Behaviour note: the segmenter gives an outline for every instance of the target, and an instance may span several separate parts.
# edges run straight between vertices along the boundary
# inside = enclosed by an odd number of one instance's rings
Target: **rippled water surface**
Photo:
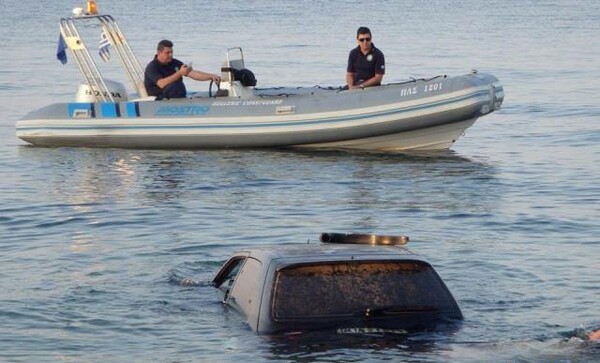
[[[248,67],[255,72],[260,86],[293,85],[341,85],[344,80],[346,58],[359,25],[371,26],[375,44],[386,53],[388,82],[439,74],[458,75],[474,68],[494,74],[504,83],[506,99],[502,110],[478,121],[448,152],[424,155],[282,150],[166,151],[29,147],[15,137],[14,123],[26,113],[51,102],[71,101],[80,78],[72,61],[63,67],[55,58],[58,19],[76,5],[69,1],[36,2],[27,0],[1,2],[4,54],[0,61],[0,246],[0,361],[180,361],[474,361],[599,361],[600,344],[581,341],[587,330],[600,328],[600,166],[599,42],[600,4],[596,1],[390,1],[375,4],[341,1],[247,1],[205,2],[171,1],[167,10],[161,1],[99,1],[100,9],[117,17],[142,63],[149,62],[158,39],[173,39],[176,56],[204,70],[216,72],[228,46],[243,46]],[[344,338],[317,334],[300,337],[262,337],[254,335],[235,312],[224,309],[209,281],[226,258],[239,247],[270,243],[291,244],[317,240],[320,232],[409,234],[411,249],[430,259],[460,304],[466,320],[458,327],[397,337]],[[205,90],[206,84],[187,82],[188,89]],[[111,78],[119,78],[116,68],[107,70]]]

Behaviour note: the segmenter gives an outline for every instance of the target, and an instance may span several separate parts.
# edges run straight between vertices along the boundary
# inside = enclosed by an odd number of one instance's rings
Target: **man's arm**
[[[383,78],[383,74],[375,74],[375,76],[367,80],[361,84],[362,88],[367,87],[374,86],[380,84]]]
[[[353,89],[356,88],[353,83],[354,83],[353,78],[354,80],[354,73],[350,72],[347,72],[346,75],[346,83],[349,89]]]
[[[355,50],[351,50],[349,54],[347,64],[346,83],[348,87],[348,89],[352,89],[356,88],[354,84],[354,72],[355,72],[353,59],[353,55],[355,52]]]
[[[187,75],[191,72],[191,68],[190,68],[184,64],[175,73],[167,77],[162,78],[157,81],[156,84],[162,89],[175,82],[182,78],[182,77]]]
[[[204,72],[195,70],[193,70],[187,75],[191,78],[195,80],[201,81],[205,81],[212,80],[216,83],[220,83],[221,79],[219,75]]]

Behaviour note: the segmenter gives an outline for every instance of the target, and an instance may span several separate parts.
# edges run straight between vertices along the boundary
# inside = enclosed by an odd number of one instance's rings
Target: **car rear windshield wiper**
[[[437,312],[440,310],[438,308],[431,306],[412,306],[399,305],[395,306],[389,306],[374,308],[366,308],[366,309],[357,311],[354,315],[359,316],[371,317],[378,316],[395,315],[416,313],[429,312]]]

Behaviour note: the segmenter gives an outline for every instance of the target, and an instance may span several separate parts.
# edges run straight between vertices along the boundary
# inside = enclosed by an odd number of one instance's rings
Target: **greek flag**
[[[110,59],[110,55],[109,48],[111,44],[104,30],[101,33],[101,35],[99,43],[99,54],[102,59],[106,62]]]
[[[67,47],[64,39],[61,33],[59,36],[57,48],[57,59],[60,60],[63,65],[67,63],[67,58],[66,51]]]

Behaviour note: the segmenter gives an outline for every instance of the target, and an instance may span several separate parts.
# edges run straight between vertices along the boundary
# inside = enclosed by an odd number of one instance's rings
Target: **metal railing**
[[[140,97],[147,97],[147,93],[144,85],[144,72],[138,60],[134,54],[125,37],[112,16],[108,15],[89,15],[87,16],[63,18],[60,21],[60,30],[66,44],[76,61],[84,80],[90,88],[92,95],[96,102],[115,102],[110,90],[107,86],[101,73],[87,47],[76,26],[76,22],[80,22],[84,21],[89,22],[98,21],[121,62],[122,67],[132,86],[138,93]]]

